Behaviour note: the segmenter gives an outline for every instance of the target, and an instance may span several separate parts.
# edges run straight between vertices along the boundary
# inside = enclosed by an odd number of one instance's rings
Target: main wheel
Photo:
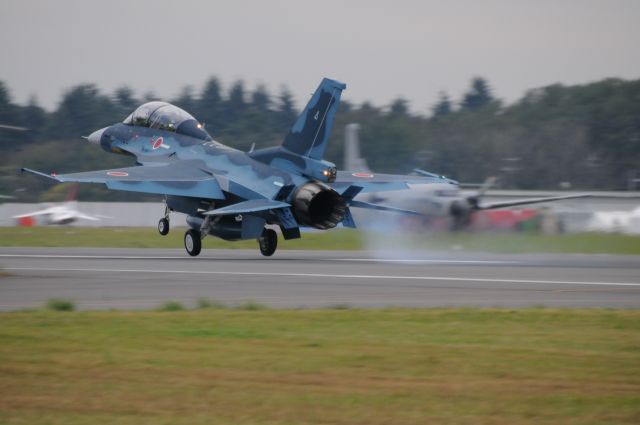
[[[277,236],[276,232],[272,229],[268,229],[264,228],[262,235],[258,240],[260,251],[263,256],[269,256],[273,255],[276,250],[277,246]]]
[[[168,234],[170,229],[169,220],[165,218],[163,218],[159,220],[158,225],[158,230],[160,234],[164,236]]]
[[[190,256],[197,256],[201,251],[201,236],[199,231],[192,229],[186,231],[184,238],[184,242],[185,248],[187,252]]]

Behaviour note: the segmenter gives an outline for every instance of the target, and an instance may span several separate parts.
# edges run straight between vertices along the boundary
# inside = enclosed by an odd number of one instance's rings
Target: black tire
[[[268,229],[264,228],[262,235],[258,240],[260,251],[263,256],[271,256],[275,253],[277,246],[277,236],[276,232],[272,229]]]
[[[168,234],[170,229],[169,220],[165,218],[163,218],[159,220],[158,225],[158,230],[160,234],[164,236]]]
[[[190,229],[185,232],[184,241],[185,248],[187,252],[190,256],[196,256],[200,254],[202,245],[201,244],[201,235],[199,231],[192,229]]]

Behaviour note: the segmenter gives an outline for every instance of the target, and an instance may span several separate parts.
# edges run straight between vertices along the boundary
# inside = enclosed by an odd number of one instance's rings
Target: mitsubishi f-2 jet
[[[301,237],[300,226],[325,230],[341,224],[352,229],[356,226],[349,208],[354,207],[416,214],[412,211],[354,200],[359,193],[407,189],[409,184],[443,182],[438,178],[388,175],[338,171],[333,163],[323,159],[342,92],[346,87],[344,83],[324,78],[280,146],[243,152],[222,144],[212,138],[201,123],[184,110],[168,103],[156,101],[143,104],[122,122],[96,131],[87,137],[88,141],[102,147],[105,151],[134,156],[137,164],[133,167],[67,174],[48,174],[24,168],[21,170],[61,182],[102,183],[110,189],[165,195],[165,211],[158,224],[159,234],[166,235],[169,231],[169,216],[172,211],[186,214],[189,227],[184,236],[184,244],[188,255],[197,256],[201,250],[201,241],[207,234],[228,240],[257,239],[262,255],[271,256],[277,248],[277,235],[273,227],[279,227],[285,240]]]

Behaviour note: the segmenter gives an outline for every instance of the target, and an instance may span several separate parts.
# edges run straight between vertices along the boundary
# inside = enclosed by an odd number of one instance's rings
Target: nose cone
[[[96,131],[89,135],[87,139],[90,143],[97,145],[100,145],[102,136],[106,128],[102,128],[102,129]]]

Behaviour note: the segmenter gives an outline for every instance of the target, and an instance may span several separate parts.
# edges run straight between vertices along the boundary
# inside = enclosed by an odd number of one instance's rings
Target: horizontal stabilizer
[[[341,195],[346,202],[350,202],[354,198],[361,192],[363,188],[361,186],[351,185],[344,191]]]
[[[377,210],[394,212],[407,214],[414,215],[423,215],[415,211],[408,210],[392,207],[381,205],[360,201],[354,201],[349,202],[349,206],[352,207],[371,209]]]
[[[255,199],[237,203],[229,206],[220,208],[203,213],[205,215],[217,216],[249,213],[284,208],[288,208],[292,205],[283,202],[266,199]]]
[[[366,172],[338,171],[336,181],[330,184],[331,187],[341,193],[351,186],[358,186],[362,188],[359,193],[366,193],[404,190],[409,189],[409,185],[430,184],[440,184],[453,183],[447,179],[423,175],[419,176],[382,174]]]

